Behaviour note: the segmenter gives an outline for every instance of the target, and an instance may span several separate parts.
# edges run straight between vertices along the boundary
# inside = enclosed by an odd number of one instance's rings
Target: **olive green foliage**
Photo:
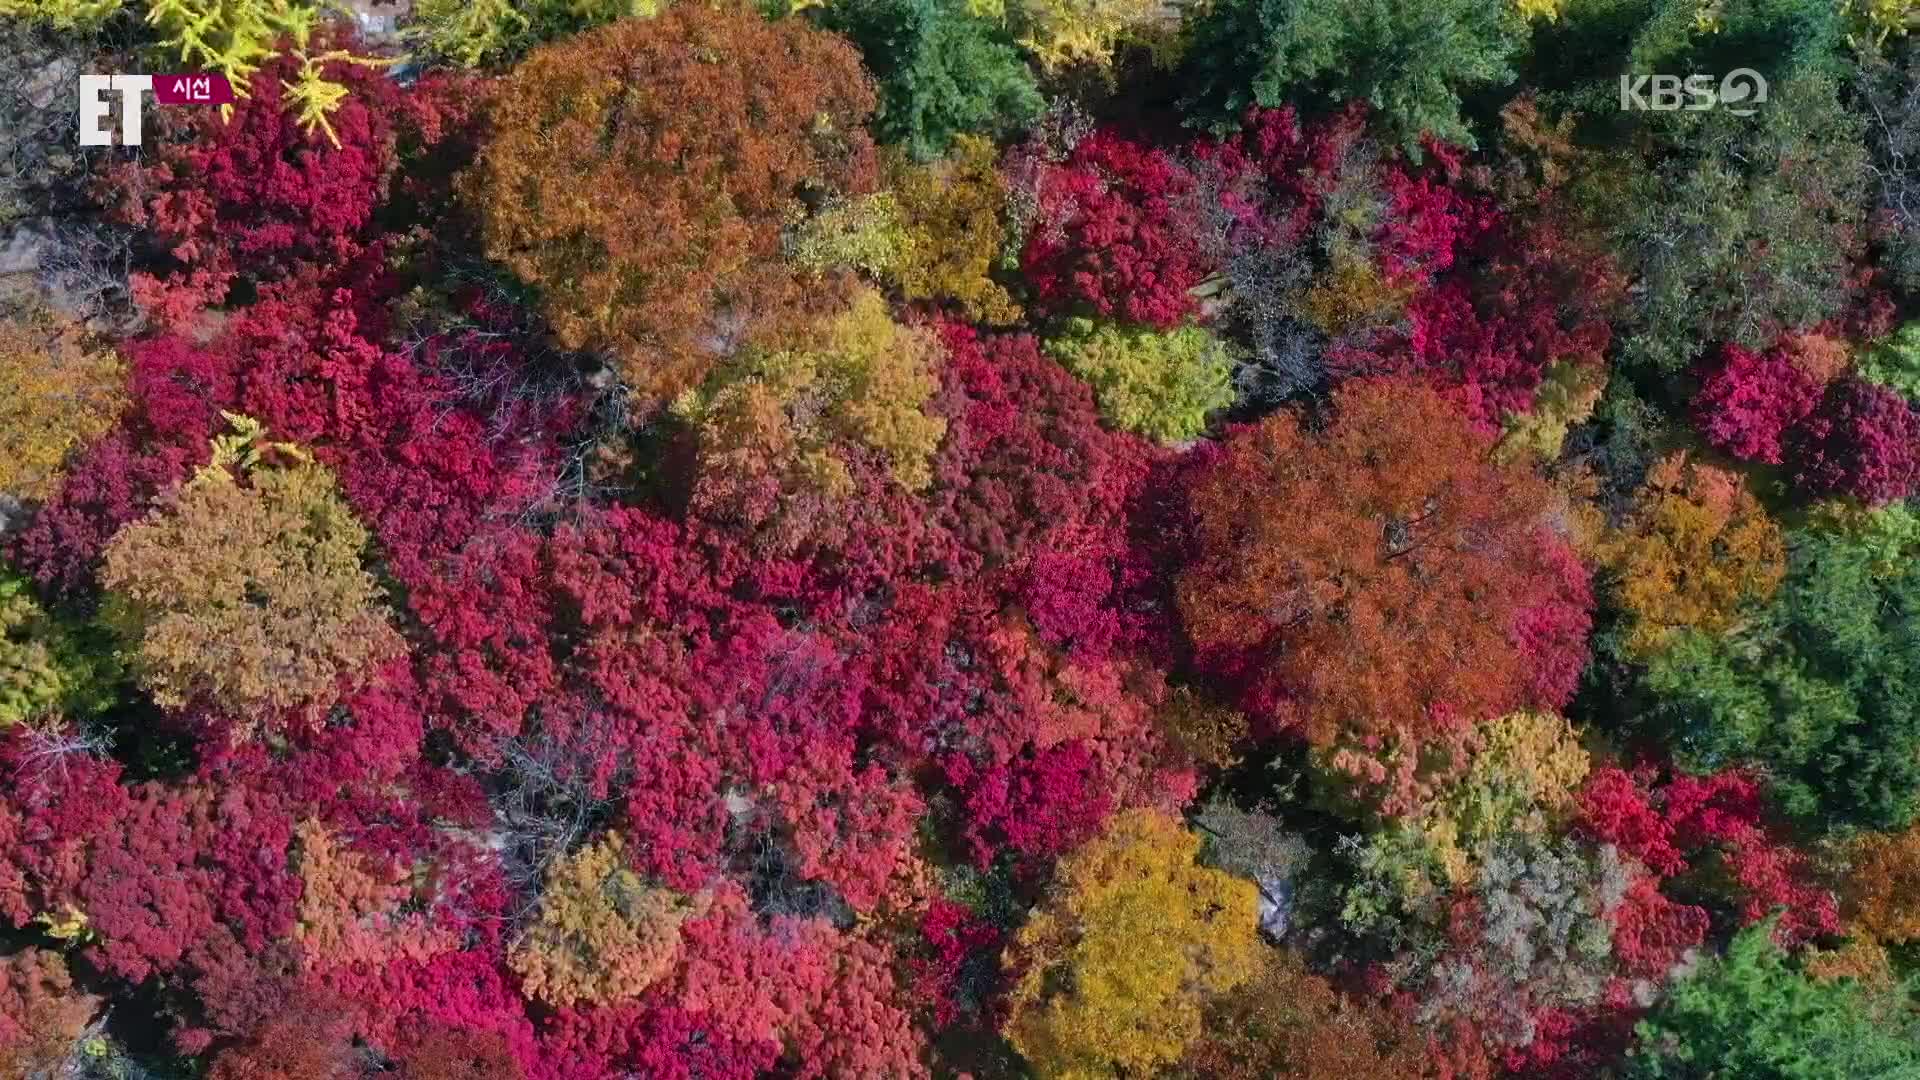
[[[820,275],[835,268],[853,269],[880,280],[896,279],[902,265],[908,260],[912,239],[904,225],[900,203],[893,193],[884,191],[835,202],[804,221],[791,234],[785,247],[789,260]]]
[[[1759,924],[1737,934],[1724,957],[1709,960],[1690,977],[1677,982],[1639,1025],[1624,1075],[1635,1080],[1705,1080],[1735,1077],[1751,1080],[1911,1080],[1920,1076],[1920,1032],[1905,994],[1874,995],[1847,982],[1815,982],[1793,968],[1771,938],[1771,924]]]
[[[962,0],[839,0],[818,10],[822,25],[843,34],[857,46],[879,85],[879,105],[871,127],[879,142],[903,146],[916,160],[927,161],[947,153],[955,135],[966,133],[999,136],[1017,131],[1037,118],[1044,106],[1030,70],[1006,36],[988,21],[970,13]]]
[[[1497,453],[1504,460],[1552,460],[1558,457],[1571,428],[1589,419],[1602,398],[1608,379],[1606,368],[1598,364],[1561,361],[1551,366],[1537,391],[1533,408],[1525,413],[1512,414],[1505,418],[1503,434]]]
[[[95,26],[123,8],[124,0],[0,0],[0,18],[19,18],[36,20],[62,30]]]
[[[1234,357],[1229,345],[1195,325],[1164,331],[1074,319],[1064,334],[1048,343],[1048,348],[1063,365],[1093,386],[1102,416],[1115,427],[1169,443],[1190,440],[1205,431],[1208,414],[1232,404]]]
[[[1485,851],[1502,837],[1514,834],[1536,837],[1549,835],[1563,826],[1571,811],[1577,787],[1589,771],[1590,761],[1569,722],[1553,713],[1519,712],[1484,724],[1481,742],[1461,776],[1439,786],[1429,807],[1412,822],[1436,853],[1450,880],[1459,885],[1475,874]]]
[[[1909,322],[1901,327],[1892,335],[1872,348],[1860,352],[1855,362],[1857,374],[1870,381],[1891,388],[1910,398],[1920,398],[1920,322]]]
[[[1788,575],[1773,600],[1736,631],[1723,636],[1689,629],[1675,635],[1670,651],[1654,660],[1645,674],[1649,719],[1670,734],[1678,762],[1702,773],[1745,762],[1764,767],[1782,808],[1812,828],[1851,826],[1890,830],[1905,826],[1920,812],[1920,597],[1920,566],[1913,546],[1898,544],[1899,520],[1847,530],[1811,528],[1788,534]]]
[[[1669,152],[1637,160],[1614,190],[1615,240],[1644,291],[1625,333],[1624,361],[1670,372],[1691,363],[1716,341],[1733,341],[1750,348],[1765,348],[1786,330],[1814,325],[1838,314],[1846,295],[1848,276],[1863,222],[1865,162],[1859,118],[1842,107],[1836,80],[1816,73],[1773,83],[1768,100],[1747,117],[1727,109],[1661,114],[1660,139]]]
[[[1330,101],[1368,101],[1389,136],[1417,154],[1422,132],[1471,145],[1473,138],[1460,114],[1461,93],[1484,86],[1505,84],[1513,78],[1512,60],[1525,39],[1526,19],[1508,5],[1477,0],[1216,0],[1192,26],[1185,74],[1197,120],[1230,127],[1251,105],[1276,106],[1318,97]]]
[[[1169,67],[1179,53],[1179,7],[1156,0],[964,0],[967,11],[1008,27],[1017,42],[1049,77],[1075,70],[1093,74],[1111,90],[1115,82],[1115,57],[1128,47],[1144,47],[1159,68]]]
[[[84,624],[75,624],[50,613],[35,598],[26,579],[0,567],[0,730],[20,722],[54,714],[78,719],[109,705],[115,665],[110,643],[98,640],[99,632]]]
[[[836,474],[844,484],[844,468],[829,451],[835,445],[858,444],[878,453],[897,482],[912,490],[924,489],[931,480],[930,459],[946,430],[946,420],[929,414],[925,407],[938,387],[939,346],[929,331],[893,323],[883,298],[873,290],[862,290],[847,311],[824,323],[801,349],[750,350],[723,367],[700,388],[683,394],[673,402],[673,413],[700,429],[702,466],[721,473],[742,470],[784,472],[798,462],[802,472]]]

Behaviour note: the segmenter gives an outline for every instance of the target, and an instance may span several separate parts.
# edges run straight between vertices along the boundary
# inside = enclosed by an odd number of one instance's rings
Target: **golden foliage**
[[[1073,1080],[1150,1074],[1177,1060],[1202,1029],[1202,1007],[1210,996],[1231,990],[1256,976],[1264,948],[1257,935],[1258,894],[1253,884],[1193,863],[1201,841],[1177,820],[1160,812],[1141,810],[1118,815],[1103,834],[1062,861],[1052,895],[1020,931],[1005,961],[1018,976],[1009,996],[1008,1038],[1040,1077]]]
[[[1495,455],[1502,461],[1514,461],[1527,459],[1550,461],[1558,457],[1569,430],[1590,418],[1607,385],[1607,370],[1602,364],[1561,361],[1549,367],[1536,393],[1534,405],[1529,412],[1509,415]]]
[[[876,453],[895,482],[910,490],[921,490],[931,482],[931,459],[946,431],[946,419],[928,413],[927,405],[938,387],[939,342],[928,329],[903,327],[891,319],[884,298],[871,289],[861,289],[848,309],[814,328],[787,350],[750,350],[722,368],[703,388],[683,394],[673,404],[674,413],[698,428],[699,473],[694,500],[701,511],[790,535],[785,542],[796,542],[811,531],[793,498],[831,503],[851,493],[851,477],[838,448],[861,447]]]
[[[1204,432],[1208,416],[1234,403],[1233,383],[1234,353],[1231,346],[1202,327],[1189,325],[1166,331],[1073,318],[1066,332],[1048,342],[1048,349],[1062,364],[1093,387],[1101,414],[1112,426],[1174,445],[1192,440]]]
[[[1871,38],[1876,45],[1883,44],[1889,36],[1905,37],[1920,18],[1920,4],[1912,0],[1840,0],[1840,9],[1858,29],[1859,35]]]
[[[420,52],[459,67],[473,68],[512,57],[520,50],[563,33],[624,18],[653,18],[665,7],[664,0],[416,0],[405,36]]]
[[[998,262],[1007,226],[1003,218],[1008,195],[997,167],[998,152],[992,140],[972,135],[960,135],[947,159],[922,165],[896,150],[886,155],[886,176],[900,214],[905,237],[890,276],[908,300],[942,300],[956,304],[971,321],[997,326],[1010,324],[1021,318],[1021,310],[1006,289],[992,279],[991,272]]]
[[[1457,885],[1466,885],[1477,871],[1477,853],[1502,836],[1518,833],[1547,836],[1563,823],[1573,806],[1575,791],[1590,769],[1590,759],[1568,721],[1554,713],[1518,712],[1490,722],[1482,727],[1482,743],[1463,775],[1444,785],[1416,825],[1432,846],[1448,878]]]
[[[1395,283],[1382,276],[1373,263],[1361,257],[1343,254],[1320,280],[1308,288],[1301,301],[1301,306],[1309,321],[1331,337],[1340,337],[1356,330],[1389,323],[1403,311],[1413,292],[1412,283]]]
[[[1684,627],[1722,633],[1733,626],[1743,605],[1766,600],[1777,589],[1785,574],[1785,553],[1780,531],[1734,472],[1688,461],[1684,451],[1663,459],[1650,471],[1642,502],[1616,535],[1602,542],[1602,559],[1614,574],[1616,601],[1633,620],[1626,644],[1629,654],[1643,659],[1659,651],[1673,632]]]
[[[818,273],[837,267],[855,270],[883,281],[894,276],[899,266],[910,257],[911,240],[904,227],[897,197],[885,191],[837,202],[817,214],[803,220],[788,242],[788,257],[800,266]]]
[[[681,924],[704,911],[706,901],[645,884],[627,864],[623,840],[614,832],[555,863],[548,874],[539,917],[514,946],[508,964],[521,976],[524,993],[563,1008],[581,1001],[601,1004],[635,997],[672,970],[681,953]]]
[[[49,495],[70,452],[106,431],[125,403],[124,366],[115,353],[91,346],[78,326],[37,311],[0,320],[0,492],[34,500]]]
[[[1163,66],[1175,59],[1174,40],[1179,23],[1179,9],[1160,0],[1017,0],[1005,8],[1018,42],[1032,53],[1044,70],[1052,72],[1080,64],[1104,70],[1111,64],[1115,51],[1124,44],[1137,43],[1149,47]]]
[[[247,96],[248,79],[263,62],[275,55],[275,43],[283,36],[290,37],[303,49],[321,18],[320,8],[291,0],[151,0],[144,20],[162,39],[162,49],[171,57],[192,68],[220,73],[231,83],[236,96]]]
[[[407,32],[410,42],[424,52],[461,67],[475,68],[503,54],[512,42],[531,29],[531,22],[516,0],[419,0],[412,6],[412,22]]]
[[[1825,981],[1850,978],[1863,985],[1883,989],[1891,988],[1895,981],[1890,959],[1884,947],[1874,942],[1850,941],[1835,949],[1810,948],[1803,962],[1804,970],[1810,977]]]
[[[217,73],[226,79],[239,99],[249,97],[249,81],[262,65],[277,55],[283,40],[290,46],[287,53],[302,64],[293,82],[281,81],[289,92],[285,103],[305,129],[323,129],[337,149],[340,144],[327,118],[349,92],[344,85],[327,79],[321,65],[340,62],[380,67],[398,61],[357,56],[341,49],[310,56],[307,47],[335,4],[292,0],[147,0],[143,19],[157,37],[156,48],[166,64]],[[124,7],[124,0],[0,0],[0,17],[34,18],[60,29],[95,26]],[[232,117],[233,105],[221,106],[223,119]]]
[[[285,93],[284,106],[294,113],[296,121],[310,134],[317,127],[323,131],[335,149],[340,149],[342,144],[328,117],[348,96],[348,86],[326,78],[324,64],[335,63],[372,67],[391,65],[398,60],[360,57],[340,48],[311,56],[303,47],[293,54],[301,63],[293,81],[281,80]]]
[[[330,471],[298,458],[285,465],[261,462],[252,436],[218,445],[216,458],[146,518],[123,529],[106,550],[102,581],[109,594],[105,617],[132,647],[132,668],[158,703],[177,708],[202,693],[236,713],[324,704],[341,681],[401,652],[402,644],[379,601],[379,586],[361,564],[369,537],[338,493]]]
[[[891,320],[884,299],[874,292],[862,291],[847,312],[825,324],[816,344],[819,391],[827,402],[821,413],[822,424],[882,454],[895,481],[910,490],[923,490],[931,481],[930,459],[946,432],[946,419],[926,413],[926,405],[938,388],[939,344],[928,331],[903,327]]]

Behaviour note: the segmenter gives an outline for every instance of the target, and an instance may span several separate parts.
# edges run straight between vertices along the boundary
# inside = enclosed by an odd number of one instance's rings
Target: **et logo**
[[[79,75],[79,141],[81,146],[109,146],[114,144],[112,132],[103,125],[112,109],[105,95],[110,91],[120,93],[120,145],[137,146],[141,144],[144,95],[151,90],[160,105],[191,104],[229,105],[235,100],[232,88],[225,76],[216,74],[148,75],[83,75]]]

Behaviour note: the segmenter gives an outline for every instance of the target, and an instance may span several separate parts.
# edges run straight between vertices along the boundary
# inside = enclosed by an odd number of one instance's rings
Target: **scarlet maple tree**
[[[1189,208],[1194,178],[1166,151],[1125,139],[1114,131],[1099,131],[1080,141],[1063,162],[1042,172],[1037,194],[1038,209],[1021,258],[1022,269],[1041,299],[1057,309],[1082,303],[1099,314],[1159,328],[1169,328],[1196,309],[1196,301],[1187,293],[1209,273],[1199,241],[1200,224]]]
[[[1777,464],[1781,461],[1782,441],[1787,431],[1810,413],[1820,399],[1820,383],[1779,348],[1758,353],[1732,344],[1725,346],[1717,363],[1706,374],[1692,405],[1704,434],[1713,445],[1741,459]]]
[[[1653,769],[1629,771],[1612,766],[1594,771],[1583,790],[1580,828],[1590,836],[1617,846],[1662,878],[1687,873],[1708,884],[1744,926],[1760,922],[1779,909],[1785,909],[1774,931],[1783,942],[1793,943],[1839,930],[1838,910],[1833,894],[1816,884],[1804,854],[1786,844],[1769,820],[1761,781],[1753,774],[1732,770],[1701,777],[1679,775],[1660,785]],[[1698,917],[1681,916],[1644,896],[1633,925],[1635,934],[1658,936],[1637,946],[1641,956],[1672,956],[1672,944],[1658,945],[1659,938],[1686,940]]]

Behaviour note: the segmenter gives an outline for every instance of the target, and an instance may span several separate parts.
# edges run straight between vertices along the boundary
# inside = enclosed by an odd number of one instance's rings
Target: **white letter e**
[[[109,88],[111,81],[110,76],[81,74],[79,78],[80,113],[80,146],[107,146],[112,144],[112,137],[110,132],[102,128],[101,123],[107,116],[108,106],[101,94]]]

